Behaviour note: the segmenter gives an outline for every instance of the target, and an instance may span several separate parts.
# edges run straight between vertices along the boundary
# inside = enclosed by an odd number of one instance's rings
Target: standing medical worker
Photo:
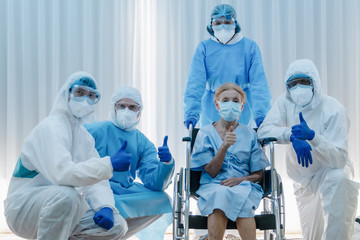
[[[137,124],[139,123],[143,106],[141,95],[139,91],[132,87],[125,86],[117,89],[112,96],[111,100],[109,121],[97,122],[85,124],[85,127],[95,139],[95,146],[98,151],[100,156],[104,157],[113,155],[119,147],[124,148],[131,160],[130,170],[125,172],[116,172],[110,180],[110,184],[114,194],[115,204],[121,215],[125,218],[128,223],[129,230],[125,237],[127,238],[144,228],[156,220],[163,214],[172,213],[171,201],[168,195],[163,191],[169,186],[174,170],[174,161],[167,145],[167,135],[164,139],[163,146],[159,147],[157,152],[155,147],[143,133],[136,129]],[[157,225],[153,231],[157,231],[159,239],[163,239],[163,236],[169,224],[165,226]],[[134,181],[137,176],[142,182]],[[146,239],[150,239],[148,234]]]
[[[347,147],[349,120],[345,108],[335,99],[322,93],[320,78],[316,67],[313,62],[307,59],[301,59],[290,64],[285,77],[286,93],[281,95],[266,117],[258,131],[259,138],[270,137],[276,137],[279,143],[288,143],[287,156],[287,172],[294,183],[294,190],[300,217],[303,239],[308,240],[320,239],[325,240],[347,240],[351,239],[357,207],[358,183],[352,181],[353,175],[352,163],[348,157]]]
[[[113,175],[113,171],[123,171],[129,169],[130,159],[125,157],[121,149],[110,157],[100,158],[94,146],[94,140],[82,125],[85,120],[92,117],[94,110],[94,104],[99,101],[100,96],[93,77],[84,72],[76,72],[70,76],[61,89],[49,116],[40,122],[32,131],[24,143],[10,183],[7,198],[4,203],[5,209],[5,215],[9,228],[17,235],[23,238],[44,240],[63,239],[117,239],[125,235],[127,228],[127,223],[119,214],[115,206],[112,192],[108,181]]]
[[[240,86],[245,92],[247,97],[243,112],[238,122],[246,125],[253,122],[253,118],[257,126],[260,126],[270,108],[271,102],[271,96],[263,66],[261,54],[259,48],[255,42],[243,36],[242,32],[236,18],[236,13],[233,7],[227,4],[220,4],[212,10],[210,23],[207,27],[207,31],[211,34],[211,38],[200,43],[197,48],[194,55],[189,69],[187,87],[184,96],[184,122],[188,129],[191,122],[194,127],[200,118],[200,126],[205,126],[221,119],[214,103],[214,96],[215,92],[219,86],[226,82],[233,82]]]

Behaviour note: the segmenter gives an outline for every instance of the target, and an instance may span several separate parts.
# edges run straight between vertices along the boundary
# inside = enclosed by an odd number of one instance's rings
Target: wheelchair
[[[189,229],[207,229],[207,217],[199,215],[192,215],[190,211],[190,198],[198,199],[196,192],[200,186],[201,171],[194,171],[190,169],[190,157],[192,149],[194,145],[196,136],[199,130],[190,126],[189,132],[189,136],[183,138],[183,142],[186,142],[186,168],[181,168],[179,172],[175,174],[174,179],[173,206],[173,240],[184,239],[189,240]],[[285,240],[285,207],[283,189],[281,178],[277,173],[275,168],[274,153],[274,146],[275,138],[267,138],[260,141],[261,147],[269,146],[271,167],[264,170],[261,185],[264,192],[262,201],[263,207],[261,214],[255,215],[256,229],[264,230],[264,240]],[[236,223],[228,219],[228,221],[226,229],[236,229]]]

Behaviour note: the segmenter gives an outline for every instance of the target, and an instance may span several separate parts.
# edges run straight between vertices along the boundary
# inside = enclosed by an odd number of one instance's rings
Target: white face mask
[[[225,44],[234,36],[235,32],[235,25],[230,25],[222,24],[225,26],[214,26],[213,28],[214,32],[214,36],[222,43]]]
[[[69,103],[69,107],[73,115],[77,118],[83,118],[89,115],[94,112],[94,106],[89,104],[88,103],[86,99],[79,101],[72,99],[70,99]]]
[[[301,85],[297,85],[289,90],[291,99],[293,100],[293,102],[300,106],[304,106],[310,103],[313,97],[313,87],[311,86]]]
[[[237,102],[218,102],[219,106],[220,104],[220,109],[219,114],[223,119],[229,122],[231,122],[235,120],[239,117],[240,117],[242,111],[241,110],[242,104]]]
[[[138,113],[140,112],[135,112],[130,110],[127,108],[120,110],[116,110],[116,114],[117,122],[120,128],[125,131],[129,131],[135,129],[135,128],[139,121],[138,117]]]

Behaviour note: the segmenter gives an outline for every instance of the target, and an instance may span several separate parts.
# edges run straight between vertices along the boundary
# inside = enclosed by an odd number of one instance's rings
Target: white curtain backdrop
[[[261,49],[264,65],[274,102],[284,90],[283,78],[289,64],[297,58],[311,58],[317,65],[325,92],[339,100],[347,109],[351,122],[349,137],[349,156],[354,162],[357,181],[360,173],[360,49],[360,2],[356,0],[243,0],[225,1],[203,0],[9,0],[0,0],[0,189],[0,231],[5,228],[2,200],[6,197],[7,186],[23,142],[32,129],[49,114],[59,89],[70,74],[79,70],[87,71],[96,78],[103,97],[97,107],[97,120],[105,120],[108,116],[110,96],[115,88],[122,85],[133,85],[142,92],[144,109],[139,127],[157,146],[161,145],[164,136],[168,134],[170,149],[176,160],[176,169],[185,165],[185,147],[181,140],[187,133],[183,125],[182,101],[187,79],[187,71],[197,44],[209,37],[206,28],[211,10],[219,3],[230,3],[235,9],[244,35],[256,41]],[[290,180],[286,177],[283,154],[277,154],[278,166],[286,186],[287,216],[296,208],[292,195]],[[288,231],[299,231],[299,223],[292,218]]]

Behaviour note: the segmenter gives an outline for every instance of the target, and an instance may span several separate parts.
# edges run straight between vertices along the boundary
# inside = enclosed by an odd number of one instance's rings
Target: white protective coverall
[[[70,76],[61,89],[51,112],[49,116],[40,122],[32,131],[23,144],[20,156],[9,186],[8,194],[4,203],[6,220],[10,229],[18,236],[29,239],[95,239],[118,239],[126,234],[127,228],[127,223],[119,214],[115,206],[113,194],[108,181],[113,175],[113,168],[109,157],[100,158],[94,146],[94,140],[82,125],[83,120],[74,117],[68,105],[69,93],[69,87],[78,79],[85,76],[94,79],[85,72],[76,72]],[[109,207],[113,209],[114,215],[114,226],[109,230],[104,229],[95,224],[93,218],[95,213],[104,207]]]
[[[288,89],[274,104],[258,131],[259,138],[276,137],[279,143],[288,143],[286,162],[288,176],[294,181],[294,192],[298,207],[301,224],[303,240],[344,240],[351,239],[357,207],[358,183],[352,181],[353,175],[352,163],[348,157],[347,137],[349,126],[349,120],[345,108],[335,99],[322,93],[320,78],[316,67],[312,61],[305,59],[300,59],[290,64],[285,77],[285,83],[293,74],[302,73],[312,77],[314,88],[314,93],[311,103],[303,107],[295,104],[290,97]],[[311,146],[311,151],[313,163],[306,168],[298,164],[297,156],[290,141],[291,127],[299,123],[299,112],[301,112],[310,129],[315,130],[315,136],[313,140],[307,141]]]

